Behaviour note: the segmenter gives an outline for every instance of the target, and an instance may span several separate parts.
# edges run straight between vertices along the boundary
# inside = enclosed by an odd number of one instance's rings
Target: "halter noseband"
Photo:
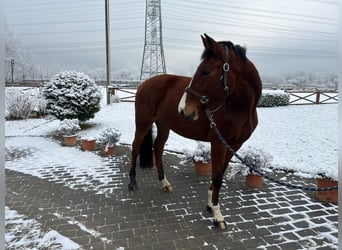
[[[205,95],[201,95],[197,92],[192,89],[191,88],[189,84],[185,89],[185,92],[194,96],[198,98],[203,105],[205,106],[207,115],[211,115],[209,116],[212,117],[214,113],[220,109],[223,105],[225,101],[228,96],[229,91],[228,82],[228,74],[230,67],[229,62],[228,64],[229,58],[229,50],[227,46],[224,46],[225,54],[225,62],[223,65],[223,74],[220,78],[220,82],[221,82],[223,78],[224,90],[226,94],[225,98],[221,101],[221,103],[218,107],[211,111],[210,112],[209,103],[209,97]],[[210,93],[217,89],[215,87]],[[211,122],[213,121],[210,118]]]

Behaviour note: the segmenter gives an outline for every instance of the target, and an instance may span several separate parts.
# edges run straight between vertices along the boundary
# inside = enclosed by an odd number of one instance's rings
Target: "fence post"
[[[316,92],[316,104],[320,104],[320,91],[318,90],[316,90],[315,94]]]

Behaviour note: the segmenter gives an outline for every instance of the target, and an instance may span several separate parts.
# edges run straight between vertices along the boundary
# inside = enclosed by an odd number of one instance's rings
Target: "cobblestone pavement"
[[[106,187],[102,186],[107,192],[100,192],[76,185],[71,188],[64,183],[75,177],[68,175],[67,165],[45,170],[44,179],[6,168],[6,206],[40,222],[44,230],[55,230],[77,243],[84,249],[218,249],[337,249],[338,227],[338,207],[334,204],[316,202],[313,194],[278,186],[265,180],[261,189],[251,189],[246,186],[242,177],[231,180],[225,180],[220,195],[221,210],[227,222],[227,229],[222,231],[212,227],[211,215],[205,211],[207,200],[207,191],[209,184],[209,177],[198,176],[191,165],[179,166],[179,156],[172,154],[166,154],[164,160],[165,172],[175,191],[171,193],[162,192],[155,169],[137,170],[138,191],[132,192],[127,190],[130,147],[119,146],[115,157],[103,158],[102,164],[113,170],[112,174],[104,173],[110,180]],[[30,151],[23,151],[19,148],[6,153],[6,162],[14,161]],[[287,178],[300,182],[313,182],[313,180],[291,176]],[[284,177],[285,173],[277,173],[279,178]],[[97,185],[96,180],[90,180],[88,184],[93,182]],[[60,154],[57,149],[52,154]],[[97,154],[93,152],[86,152],[90,154]]]

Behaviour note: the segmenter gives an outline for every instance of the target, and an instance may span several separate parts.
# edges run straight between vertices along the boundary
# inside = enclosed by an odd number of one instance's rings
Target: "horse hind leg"
[[[162,185],[162,189],[166,192],[170,192],[174,191],[172,186],[167,179],[164,172],[162,158],[164,147],[169,135],[169,129],[165,127],[164,127],[157,122],[156,124],[157,126],[157,136],[154,145],[154,150],[156,161],[156,165],[158,173],[158,177]]]
[[[151,125],[141,126],[136,126],[136,130],[134,140],[132,144],[131,164],[131,167],[129,173],[130,180],[128,186],[129,190],[133,191],[137,190],[136,175],[136,168],[137,158],[140,153],[141,147],[144,140],[145,136],[149,136],[149,131],[151,128],[152,124],[149,124]]]

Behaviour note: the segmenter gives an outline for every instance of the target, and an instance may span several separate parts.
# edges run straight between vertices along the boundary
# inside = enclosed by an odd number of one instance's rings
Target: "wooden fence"
[[[135,102],[135,96],[137,89],[137,87],[126,87],[122,88],[118,87],[110,86],[109,89],[111,96],[116,96],[119,98],[120,102]]]
[[[325,104],[338,103],[338,90],[328,90],[324,91],[316,89],[311,89],[309,90],[291,90],[286,92],[290,94],[290,99],[289,104],[292,105],[318,104]],[[112,99],[115,95],[121,102],[135,102],[135,95],[137,90],[137,86],[131,87],[120,87],[110,86],[109,89]],[[6,84],[7,87],[11,86],[16,87],[30,87],[28,86],[36,87],[36,85],[32,85],[32,81],[27,84],[18,84],[16,83],[12,85],[10,84]]]
[[[338,103],[338,91],[332,91],[310,90],[304,90],[298,91],[292,90],[294,91],[287,91],[290,95],[290,100],[289,105],[297,105],[318,104],[325,104]],[[111,95],[117,95],[120,101],[125,102],[135,102],[135,96],[137,88],[133,87],[129,88],[125,87],[123,88],[117,87],[111,87]]]
[[[318,104],[327,104],[338,103],[338,92],[336,91],[323,91],[319,90],[315,89],[317,90],[311,90],[291,91],[287,91],[290,95],[290,100],[289,104],[294,105]]]

